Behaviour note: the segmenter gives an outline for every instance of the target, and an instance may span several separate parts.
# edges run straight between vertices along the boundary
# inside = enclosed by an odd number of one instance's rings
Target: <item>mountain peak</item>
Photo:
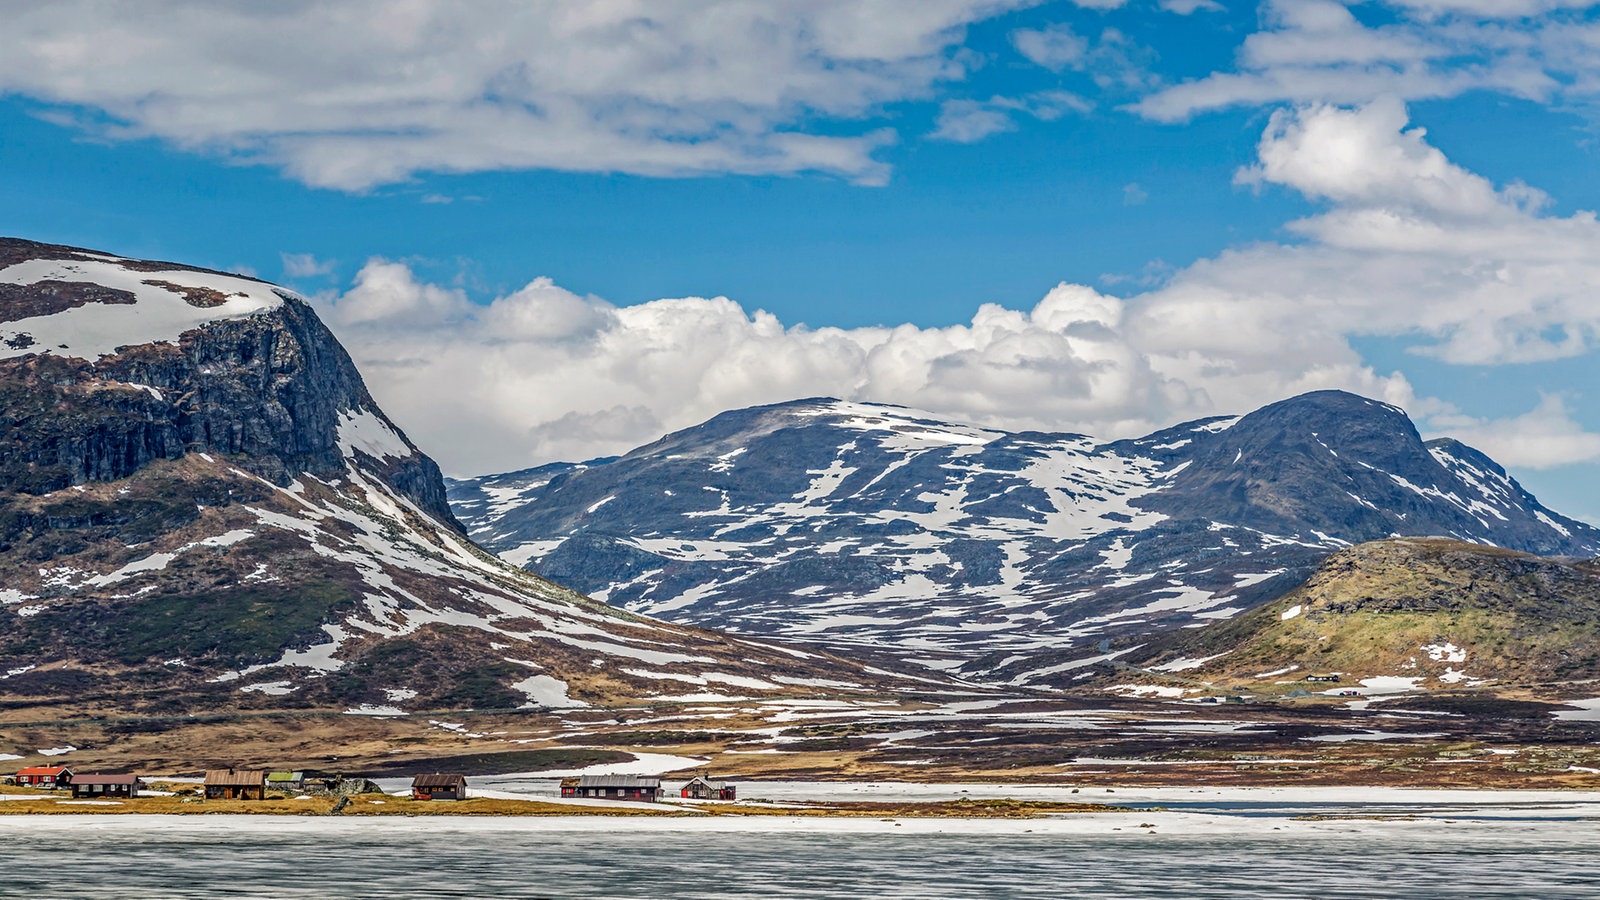
[[[210,322],[252,316],[281,307],[291,294],[254,279],[169,264],[146,262],[80,250],[9,239],[0,240],[0,359],[36,353],[93,360],[113,353],[121,346],[175,342],[181,334]]]
[[[731,630],[807,639],[835,646],[898,647],[916,660],[957,668],[966,676],[1026,684],[1070,682],[1082,643],[1225,620],[1293,588],[1329,551],[1388,535],[1438,535],[1544,553],[1600,552],[1600,531],[1548,511],[1480,454],[1449,444],[1425,444],[1402,409],[1345,392],[1318,390],[1236,417],[1214,417],[1112,444],[1070,434],[1008,433],[961,424],[902,407],[818,398],[728,412],[607,463],[455,482],[450,495],[469,531],[506,558],[634,611]]]

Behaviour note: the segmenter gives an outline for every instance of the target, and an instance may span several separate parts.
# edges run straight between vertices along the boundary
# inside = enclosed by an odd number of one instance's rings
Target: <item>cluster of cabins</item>
[[[137,775],[127,774],[75,773],[70,768],[62,766],[37,766],[20,769],[13,778],[17,785],[54,790],[61,789],[70,789],[74,798],[108,799],[136,798],[145,784]]]
[[[134,774],[77,774],[62,765],[21,768],[13,778],[17,785],[48,789],[71,789],[74,798],[95,798],[120,799],[137,797],[146,783]],[[309,788],[303,773],[228,768],[207,771],[201,788],[207,800],[264,800],[268,791],[300,792]],[[664,796],[661,777],[625,775],[598,775],[563,779],[560,784],[561,797],[656,802]],[[410,789],[414,800],[462,800],[468,798],[467,778],[462,774],[436,774],[415,775]],[[682,799],[733,801],[737,798],[734,784],[697,774],[678,789]]]
[[[598,775],[564,779],[560,785],[562,797],[573,798],[606,799],[655,802],[663,797],[662,779],[658,777],[625,775]],[[678,789],[682,799],[719,800],[731,801],[736,799],[736,787],[729,782],[711,779],[704,775],[696,775]]]

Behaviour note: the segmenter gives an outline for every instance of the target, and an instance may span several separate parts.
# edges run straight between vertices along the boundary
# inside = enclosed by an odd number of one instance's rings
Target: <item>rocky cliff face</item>
[[[719,678],[757,695],[803,691],[823,676],[848,690],[852,671],[862,686],[879,679],[843,661],[659,623],[618,611],[496,560],[467,541],[450,512],[438,470],[376,406],[347,354],[302,299],[261,282],[215,272],[20,241],[0,241],[0,673],[0,695],[15,704],[176,712],[259,706],[387,710],[578,706],[670,696]]]
[[[630,610],[748,634],[787,635],[839,647],[886,648],[987,681],[1070,687],[1102,641],[1224,621],[1284,594],[1305,579],[1327,553],[1363,540],[1400,535],[1444,535],[1537,553],[1600,553],[1600,531],[1547,510],[1489,459],[1454,441],[1424,442],[1402,410],[1345,393],[1318,391],[1239,416],[1188,423],[1140,439],[1106,443],[1079,435],[998,433],[891,406],[811,400],[731,412],[613,460],[557,465],[452,484],[451,501],[472,535],[498,554]]]
[[[458,528],[445,500],[438,465],[415,448],[375,405],[348,355],[303,301],[285,292],[277,309],[241,318],[215,321],[177,336],[174,342],[124,346],[95,360],[69,357],[45,348],[0,360],[0,400],[8,419],[0,461],[0,480],[23,492],[40,494],[90,482],[126,478],[156,460],[175,460],[192,451],[237,456],[241,467],[282,486],[301,473],[323,478],[338,477],[348,465],[341,435],[367,427],[393,437],[395,454],[379,454],[359,447],[380,478],[440,521]],[[26,321],[13,323],[12,340],[25,333]]]

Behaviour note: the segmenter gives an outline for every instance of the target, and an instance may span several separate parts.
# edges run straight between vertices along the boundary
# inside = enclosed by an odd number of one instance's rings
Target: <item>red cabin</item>
[[[20,769],[14,778],[18,786],[28,786],[53,790],[70,786],[73,774],[67,767],[55,766],[37,766]]]

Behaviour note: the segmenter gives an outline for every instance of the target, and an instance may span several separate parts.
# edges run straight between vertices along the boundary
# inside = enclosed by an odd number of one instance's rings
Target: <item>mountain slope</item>
[[[555,707],[659,699],[690,693],[776,694],[893,681],[840,660],[656,622],[617,610],[503,563],[471,544],[449,511],[438,469],[377,408],[347,354],[301,299],[261,282],[231,275],[22,241],[0,240],[0,626],[0,695],[13,705],[71,702],[75,707],[168,712],[254,707],[405,709]]]
[[[1280,599],[1233,620],[1197,630],[1163,635],[1120,654],[1116,662],[1234,688],[1274,689],[1273,685],[1299,683],[1307,675],[1340,675],[1338,687],[1314,686],[1313,690],[1433,690],[1490,685],[1507,686],[1589,680],[1600,676],[1600,567],[1593,562],[1554,559],[1444,539],[1403,538],[1366,543],[1331,554],[1305,584]]]
[[[1246,415],[1188,423],[1136,440],[1103,443],[1080,435],[1005,433],[956,424],[904,408],[813,399],[731,412],[615,459],[568,464],[450,483],[451,504],[476,540],[505,558],[630,610],[748,634],[783,635],[831,646],[891,648],[909,658],[995,681],[1043,685],[1072,683],[1077,661],[1105,638],[1198,626],[1236,615],[1293,589],[1332,549],[1390,535],[1444,535],[1540,553],[1600,553],[1600,531],[1548,511],[1487,458],[1453,441],[1424,442],[1402,410],[1331,390],[1293,398]]]

